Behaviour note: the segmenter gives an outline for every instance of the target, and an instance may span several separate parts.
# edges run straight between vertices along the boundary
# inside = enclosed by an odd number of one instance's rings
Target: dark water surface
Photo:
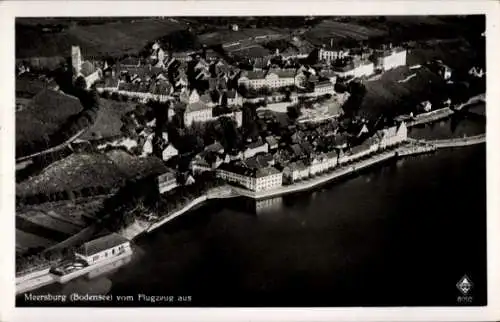
[[[296,194],[257,203],[244,198],[211,202],[139,239],[132,260],[117,271],[91,280],[81,278],[64,285],[50,285],[33,293],[106,292],[114,295],[158,295],[191,296],[191,301],[164,305],[184,306],[450,306],[457,305],[457,297],[461,296],[455,285],[465,273],[474,282],[471,305],[486,305],[486,145],[481,145],[439,151],[434,154],[415,156],[378,166],[351,178],[324,186],[315,191]],[[118,305],[148,305],[137,301]]]

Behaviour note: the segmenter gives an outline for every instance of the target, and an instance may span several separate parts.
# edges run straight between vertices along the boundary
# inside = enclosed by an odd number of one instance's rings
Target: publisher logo
[[[456,285],[458,290],[465,296],[469,294],[471,292],[473,285],[473,284],[470,279],[467,275],[464,275],[457,283]]]

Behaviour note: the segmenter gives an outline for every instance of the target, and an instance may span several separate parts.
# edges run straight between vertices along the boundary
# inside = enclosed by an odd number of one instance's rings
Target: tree
[[[86,90],[87,88],[87,83],[84,77],[82,76],[78,76],[75,80],[74,86],[76,90]]]
[[[287,115],[290,119],[294,120],[298,118],[299,117],[301,112],[300,111],[300,107],[297,105],[292,105],[287,107]]]

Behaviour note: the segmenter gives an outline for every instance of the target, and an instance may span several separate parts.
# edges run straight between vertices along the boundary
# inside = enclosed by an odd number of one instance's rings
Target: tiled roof
[[[83,255],[87,256],[91,256],[100,252],[117,246],[129,241],[117,233],[112,233],[112,234],[101,237],[85,243],[82,246],[79,251]]]
[[[266,75],[265,76],[265,72],[261,71],[248,71],[245,76],[249,79],[264,79]]]
[[[212,109],[205,104],[201,102],[195,102],[197,103],[188,104],[185,111],[186,113],[189,112],[193,112],[203,110],[208,110]]]
[[[264,177],[277,174],[281,173],[276,168],[272,167],[269,167],[265,168],[261,168],[256,171],[255,176],[255,177],[259,178],[260,177]]]
[[[261,146],[264,145],[264,142],[259,138],[260,139],[255,142],[250,143],[247,147],[249,149],[253,149]]]
[[[269,70],[268,74],[274,73],[275,74],[279,77],[282,78],[294,78],[296,74],[296,70],[294,69],[271,69],[273,70]]]
[[[321,81],[316,83],[315,86],[315,88],[322,88],[326,87],[333,86],[332,82],[328,80],[324,80],[326,81]]]

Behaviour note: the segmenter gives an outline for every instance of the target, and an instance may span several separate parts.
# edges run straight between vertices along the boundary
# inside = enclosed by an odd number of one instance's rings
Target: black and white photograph
[[[62,307],[214,308],[259,307],[484,307],[492,304],[488,298],[486,122],[487,100],[487,23],[486,14],[326,15],[248,15],[243,12],[239,15],[222,14],[110,16],[15,16],[15,102],[15,215],[15,306],[19,308]]]

